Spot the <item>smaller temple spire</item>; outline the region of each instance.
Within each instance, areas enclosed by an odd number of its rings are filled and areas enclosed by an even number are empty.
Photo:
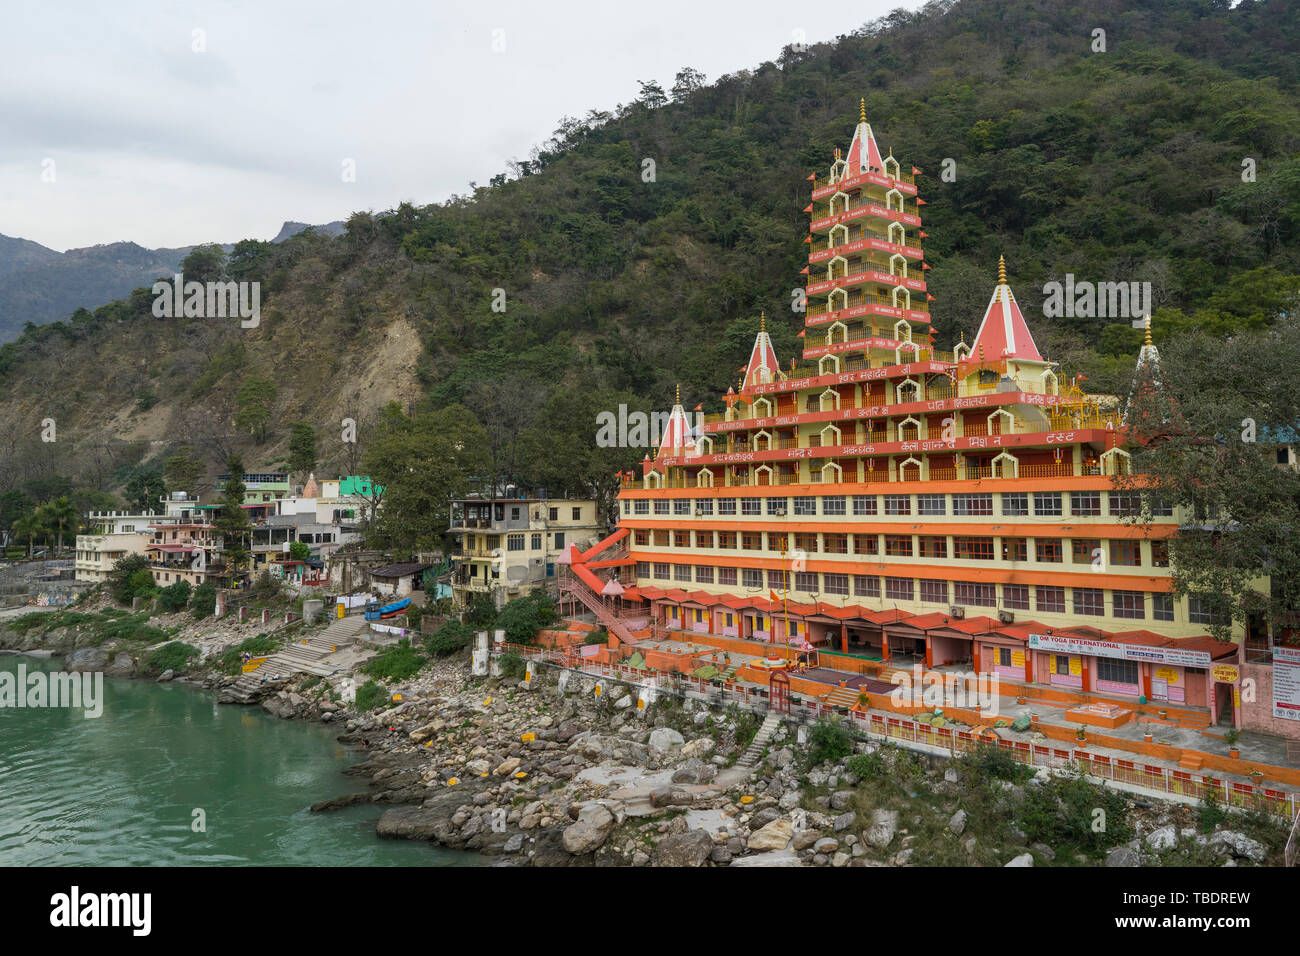
[[[1000,255],[999,260],[998,283],[1000,285],[1007,285],[1007,280],[1004,255]]]
[[[760,331],[765,333],[765,311],[760,311]]]

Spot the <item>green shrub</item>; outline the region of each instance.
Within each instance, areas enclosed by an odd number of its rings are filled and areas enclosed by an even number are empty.
[[[158,606],[161,611],[169,613],[184,609],[189,603],[192,588],[188,582],[182,580],[160,590],[158,594]]]
[[[280,596],[282,589],[282,582],[268,571],[263,571],[257,577],[251,586],[249,592],[255,601],[270,601]]]
[[[514,679],[522,679],[526,671],[526,665],[523,657],[515,652],[507,652],[500,655],[501,671],[503,677]]]
[[[1097,856],[1109,848],[1126,842],[1132,836],[1125,797],[1117,791],[1095,785],[1078,775],[1064,777],[1054,777],[1043,785],[1026,788],[1024,802],[1017,813],[1017,823],[1031,842],[1043,842],[1055,848],[1058,854],[1081,851]],[[1104,826],[1096,825],[1104,820]]]
[[[154,650],[145,660],[143,669],[150,674],[160,674],[167,670],[182,672],[187,668],[190,659],[197,659],[200,655],[199,649],[179,641],[173,641]]]
[[[600,627],[589,633],[583,642],[585,645],[604,644],[608,643],[608,632],[606,628]]]
[[[107,578],[107,588],[114,600],[121,604],[130,604],[137,593],[135,582],[143,579],[136,577],[141,571],[148,575],[147,588],[153,589],[152,575],[148,571],[149,564],[144,555],[132,554],[124,557],[115,562]]]
[[[1001,747],[987,743],[981,743],[975,750],[963,755],[960,762],[974,774],[983,778],[990,778],[1015,782],[1022,782],[1032,776],[1033,772],[1030,768],[1016,761],[1009,751]]]
[[[837,722],[822,717],[814,725],[809,734],[808,761],[810,766],[815,766],[825,761],[837,761],[852,753],[853,738],[847,728]]]
[[[397,645],[383,652],[362,667],[364,673],[396,682],[402,681],[414,676],[427,661],[426,657],[411,648],[409,639],[403,637]]]
[[[468,607],[462,617],[463,622],[474,631],[493,629],[497,619],[497,609],[491,597],[484,592],[475,592],[471,598]]]
[[[552,597],[544,592],[539,592],[509,601],[501,610],[496,621],[496,627],[505,630],[506,640],[511,643],[529,645],[535,643],[538,630],[556,622],[558,618]]]
[[[198,621],[214,615],[215,606],[216,588],[210,581],[205,581],[193,589],[189,605],[192,616]]]
[[[848,770],[862,781],[871,781],[883,778],[887,771],[881,752],[877,751],[872,753],[863,753],[852,756],[847,763]]]
[[[355,706],[359,712],[369,712],[388,700],[387,688],[372,680],[359,687],[356,692]]]
[[[468,647],[474,638],[474,632],[468,626],[453,620],[449,620],[432,635],[426,637],[424,643],[426,651],[431,655],[438,656],[444,656],[449,655]]]
[[[1201,799],[1197,808],[1198,825],[1200,830],[1205,833],[1213,832],[1216,827],[1228,819],[1228,815],[1220,803],[1217,792],[1213,790],[1208,790]]]

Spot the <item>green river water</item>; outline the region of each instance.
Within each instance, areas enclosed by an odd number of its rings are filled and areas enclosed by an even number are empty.
[[[334,740],[337,730],[321,724],[277,719],[254,707],[216,704],[212,694],[179,684],[105,678],[103,714],[89,719],[78,709],[0,708],[0,865],[369,865],[446,866],[482,865],[478,855],[438,850],[423,842],[379,840],[373,829],[381,808],[359,807],[317,814],[307,811],[312,803],[359,789],[364,784],[339,772],[361,758]],[[0,653],[0,671],[58,670],[61,662]],[[206,832],[193,831],[196,808],[206,814]]]

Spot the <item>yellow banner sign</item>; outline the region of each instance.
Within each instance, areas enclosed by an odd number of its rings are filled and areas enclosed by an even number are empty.
[[[1236,683],[1240,676],[1238,668],[1234,665],[1222,664],[1214,666],[1211,672],[1213,677],[1217,681],[1227,683]]]

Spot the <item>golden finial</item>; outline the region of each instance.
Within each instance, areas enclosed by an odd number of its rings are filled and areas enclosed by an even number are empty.
[[[983,343],[981,341],[979,352],[980,361],[983,361],[985,357],[985,348]]]
[[[676,387],[676,404],[680,405],[681,401],[680,396],[680,383]]]
[[[1148,347],[1152,346],[1152,341],[1151,330],[1152,320],[1150,314],[1146,315],[1145,328],[1145,340],[1144,344]]]
[[[860,99],[860,123],[866,123],[865,98]]]
[[[998,285],[1006,285],[1007,283],[1005,264],[1005,260],[1004,256],[1000,255],[999,260],[999,264]]]
[[[765,311],[761,311],[760,316],[760,332],[765,334]]]

